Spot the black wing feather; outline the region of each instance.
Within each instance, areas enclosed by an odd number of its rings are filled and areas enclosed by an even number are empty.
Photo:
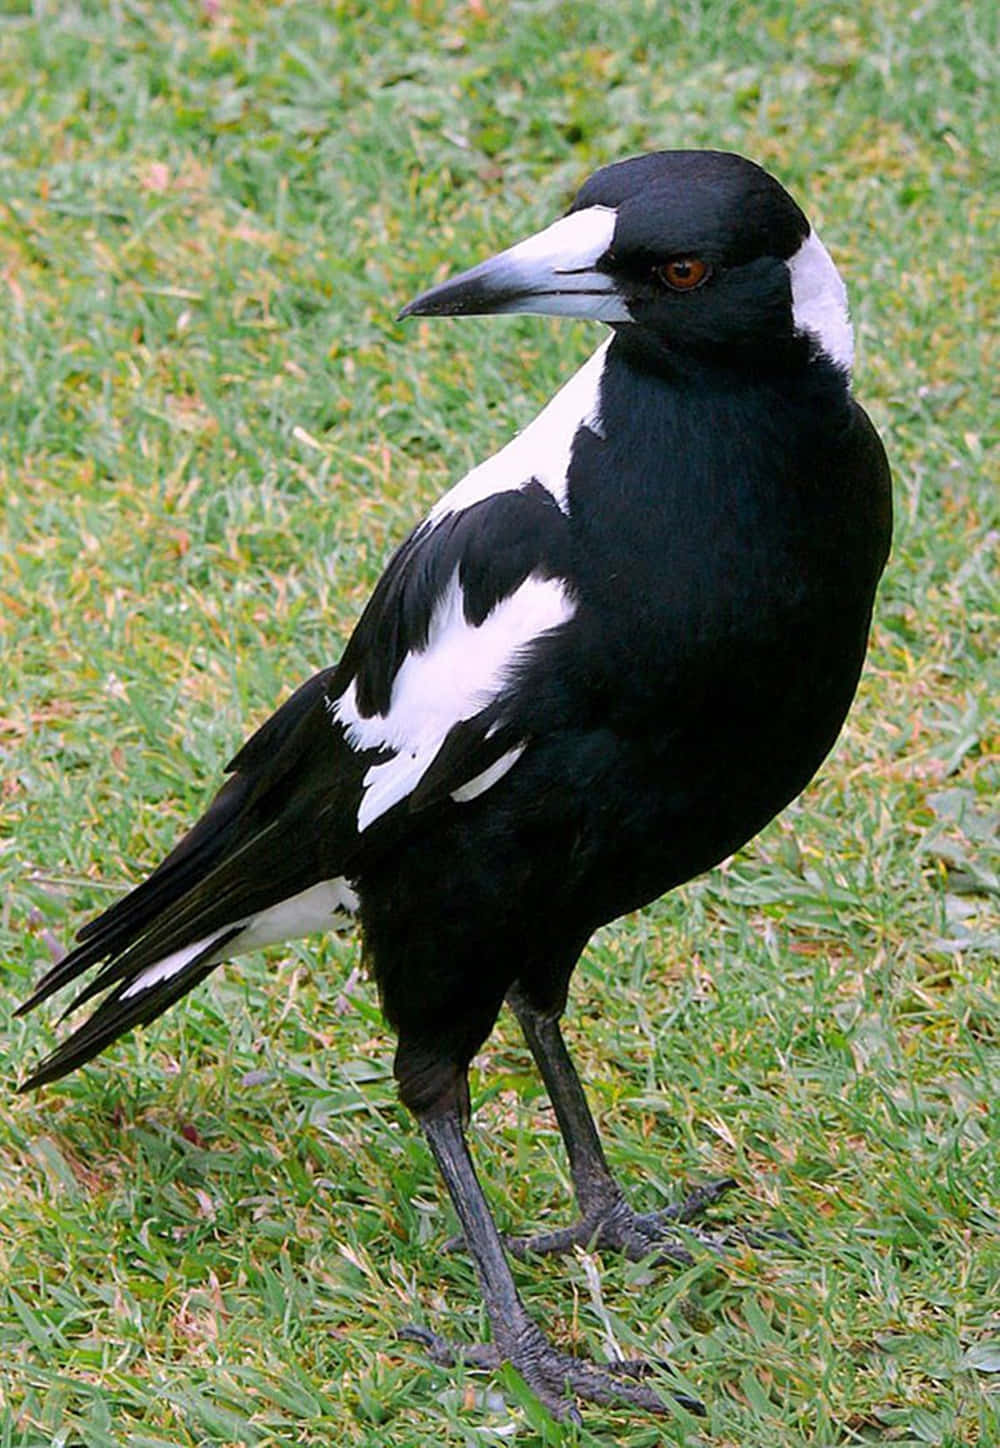
[[[217,953],[238,931],[238,927],[221,939],[211,943],[178,974],[129,999],[122,996],[129,983],[124,981],[104,999],[88,1020],[46,1057],[18,1089],[23,1092],[45,1085],[65,1075],[92,1058],[126,1031],[137,1025],[148,1024],[212,971],[217,963]]]

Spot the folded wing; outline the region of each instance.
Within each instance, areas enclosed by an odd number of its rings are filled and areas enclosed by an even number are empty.
[[[130,1027],[151,1021],[226,958],[245,950],[326,928],[356,908],[367,854],[404,845],[417,812],[465,807],[497,786],[531,744],[517,686],[535,645],[573,617],[567,520],[553,494],[533,479],[451,511],[437,511],[396,551],[337,666],[323,670],[301,686],[245,744],[228,767],[229,776],[200,820],[148,878],[80,931],[75,948],[42,978],[22,1013],[95,966],[101,966],[68,1009],[106,992],[92,1016],[40,1064],[23,1089],[54,1080],[95,1055]]]

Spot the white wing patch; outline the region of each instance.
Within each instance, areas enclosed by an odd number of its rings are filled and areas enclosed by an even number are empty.
[[[551,400],[528,426],[498,452],[475,467],[436,503],[429,514],[429,521],[435,522],[452,513],[463,510],[497,493],[517,490],[534,478],[551,493],[564,513],[568,511],[568,474],[573,442],[581,425],[602,436],[601,383],[610,336]]]
[[[563,580],[531,576],[509,596],[498,603],[478,628],[465,619],[463,593],[456,573],[432,614],[426,648],[408,653],[394,678],[389,713],[364,716],[358,710],[354,680],[334,704],[331,713],[343,724],[348,742],[356,749],[392,749],[396,757],[370,767],[364,778],[364,793],[358,815],[359,832],[412,792],[432,762],[452,725],[475,716],[496,698],[522,649],[543,633],[568,621],[575,611]],[[457,789],[453,798],[472,798],[494,784],[515,762],[521,750],[511,750],[486,771]]]
[[[826,356],[849,374],[853,363],[853,331],[849,317],[846,287],[831,257],[815,232],[811,232],[798,250],[787,262],[791,282],[793,315],[796,331],[806,333],[813,337]]]
[[[244,921],[240,934],[229,940],[212,963],[245,951],[296,938],[330,928],[335,914],[342,910],[352,914],[358,907],[358,897],[351,883],[344,876],[319,882]],[[166,956],[146,967],[122,993],[121,999],[127,999],[179,974],[191,961],[211,947],[212,942],[228,935],[233,925],[229,925]]]

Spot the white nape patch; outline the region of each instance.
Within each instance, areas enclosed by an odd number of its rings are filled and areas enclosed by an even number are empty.
[[[213,940],[225,933],[224,929],[169,954],[143,970],[121,995],[121,999],[128,999],[157,984],[178,974],[197,956],[210,946]]]
[[[358,896],[351,883],[343,876],[319,882],[271,907],[248,920],[244,929],[227,947],[227,951],[242,951],[294,939],[330,928],[335,914],[342,910],[352,915],[358,908]]]
[[[519,489],[534,478],[551,493],[564,513],[568,511],[568,473],[573,443],[579,429],[584,426],[603,437],[601,406],[601,384],[607,351],[611,341],[610,336],[553,397],[532,422],[499,451],[473,468],[435,504],[429,515],[429,521],[435,523],[449,514],[463,510],[495,494]]]
[[[358,897],[351,883],[344,876],[317,883],[248,919],[238,935],[228,940],[216,958],[210,958],[213,964],[238,953],[296,938],[330,928],[335,913],[341,910],[354,914],[358,906]],[[182,972],[189,963],[233,928],[229,925],[164,957],[144,969],[122,994],[122,999],[128,999]]]
[[[489,767],[451,793],[452,800],[458,803],[466,803],[486,792],[510,770],[520,757],[526,745],[519,744],[506,752]]]
[[[853,363],[853,330],[850,322],[846,289],[842,279],[828,252],[814,231],[811,231],[799,249],[787,262],[791,282],[793,317],[796,331],[813,337],[824,354],[849,374]]]
[[[358,815],[359,832],[412,792],[436,755],[451,726],[475,716],[496,698],[521,650],[545,632],[567,622],[575,611],[562,580],[530,577],[512,594],[498,603],[478,628],[465,619],[463,593],[456,573],[432,614],[426,648],[406,655],[394,679],[389,713],[365,717],[358,711],[354,680],[336,702],[332,712],[343,725],[348,742],[356,749],[393,749],[396,757],[370,767],[364,778],[365,790]]]

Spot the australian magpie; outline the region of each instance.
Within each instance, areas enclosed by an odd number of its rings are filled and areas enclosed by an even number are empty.
[[[387,1020],[398,1036],[394,1067],[401,1097],[425,1130],[475,1262],[494,1338],[475,1361],[510,1361],[556,1414],[574,1397],[662,1405],[635,1366],[597,1367],[558,1351],[526,1313],[466,1147],[467,1069],[506,1000],[513,1007],[554,1104],[581,1213],[578,1225],[533,1242],[536,1251],[589,1241],[642,1256],[664,1238],[664,1218],[634,1214],[609,1168],[559,1026],[573,969],[593,930],[713,866],[747,841],[805,787],[836,739],[856,688],[891,531],[889,469],[879,437],[851,392],[852,333],[842,279],[796,201],[762,168],[732,153],[677,151],[642,155],[598,170],[555,224],[411,301],[401,316],[529,312],[596,318],[611,334],[520,435],[470,472],[432,508],[392,557],[339,661],[307,680],[241,748],[205,814],[145,881],[80,930],[76,947],[42,979],[24,1011],[98,965],[72,1006],[104,994],[94,1013],[34,1071],[24,1088],[46,1084],[90,1059],[130,1027],[150,1022],[230,955],[358,918]]]

